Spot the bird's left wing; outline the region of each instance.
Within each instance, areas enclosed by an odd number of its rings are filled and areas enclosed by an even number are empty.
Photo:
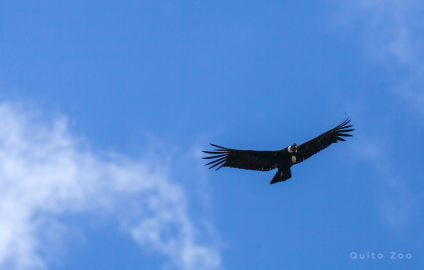
[[[331,145],[332,143],[336,143],[339,141],[346,141],[341,137],[351,137],[352,135],[347,133],[355,129],[348,129],[353,126],[348,124],[351,120],[348,118],[340,124],[334,128],[322,134],[317,137],[298,146],[296,157],[296,162],[293,164],[297,164],[303,161]]]
[[[219,166],[216,170],[220,169],[222,167],[229,167],[249,170],[253,170],[266,171],[274,169],[278,166],[277,162],[278,158],[281,154],[281,151],[264,151],[242,150],[231,149],[211,144],[213,146],[217,148],[213,151],[202,151],[212,156],[205,157],[202,159],[213,159],[213,161],[205,165],[212,165],[209,169],[214,167]]]

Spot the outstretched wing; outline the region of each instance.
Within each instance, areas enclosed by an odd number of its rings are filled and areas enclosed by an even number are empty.
[[[324,133],[317,137],[298,146],[296,157],[296,161],[295,164],[301,163],[303,161],[331,145],[332,143],[336,143],[339,141],[346,141],[341,137],[351,137],[352,135],[347,133],[355,129],[348,129],[353,126],[348,124],[351,120],[348,118],[340,124],[334,128]]]
[[[278,158],[281,154],[281,151],[264,151],[242,150],[231,149],[211,144],[213,146],[217,148],[213,151],[202,151],[212,156],[205,157],[202,159],[214,159],[209,163],[205,165],[211,165],[210,169],[216,166],[220,166],[216,170],[220,169],[222,167],[229,167],[250,170],[268,171],[277,168],[278,164]]]

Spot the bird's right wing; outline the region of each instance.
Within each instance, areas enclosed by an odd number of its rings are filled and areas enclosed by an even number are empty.
[[[213,161],[205,165],[212,165],[209,169],[214,167],[220,165],[216,170],[220,169],[222,167],[229,167],[249,170],[268,171],[277,168],[279,158],[281,151],[264,151],[242,150],[231,149],[211,144],[213,146],[217,148],[213,151],[202,151],[212,156],[205,157],[202,159],[213,159]]]
[[[341,137],[351,137],[352,135],[348,133],[355,129],[348,129],[353,126],[348,124],[351,120],[348,118],[334,128],[322,134],[317,137],[298,146],[296,157],[297,159],[295,165],[303,161],[331,145],[332,143],[336,143],[339,141],[346,141]]]

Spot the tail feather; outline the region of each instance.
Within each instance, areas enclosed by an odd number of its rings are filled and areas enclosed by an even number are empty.
[[[291,170],[289,169],[284,171],[279,169],[275,175],[270,183],[270,184],[274,184],[279,182],[289,180],[287,179],[291,178]]]

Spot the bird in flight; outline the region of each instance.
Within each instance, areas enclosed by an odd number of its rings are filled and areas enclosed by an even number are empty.
[[[202,159],[213,159],[206,165],[211,165],[210,169],[219,166],[216,170],[222,167],[229,167],[249,170],[266,171],[272,170],[278,168],[277,172],[269,184],[274,184],[278,182],[285,181],[291,178],[291,167],[305,160],[329,146],[333,143],[346,140],[342,137],[353,137],[348,133],[355,129],[350,129],[353,125],[348,125],[351,119],[347,118],[334,128],[322,134],[317,137],[298,146],[296,143],[281,150],[277,151],[266,151],[240,150],[227,148],[212,144],[211,145],[217,148],[213,151],[202,151],[210,155]]]

